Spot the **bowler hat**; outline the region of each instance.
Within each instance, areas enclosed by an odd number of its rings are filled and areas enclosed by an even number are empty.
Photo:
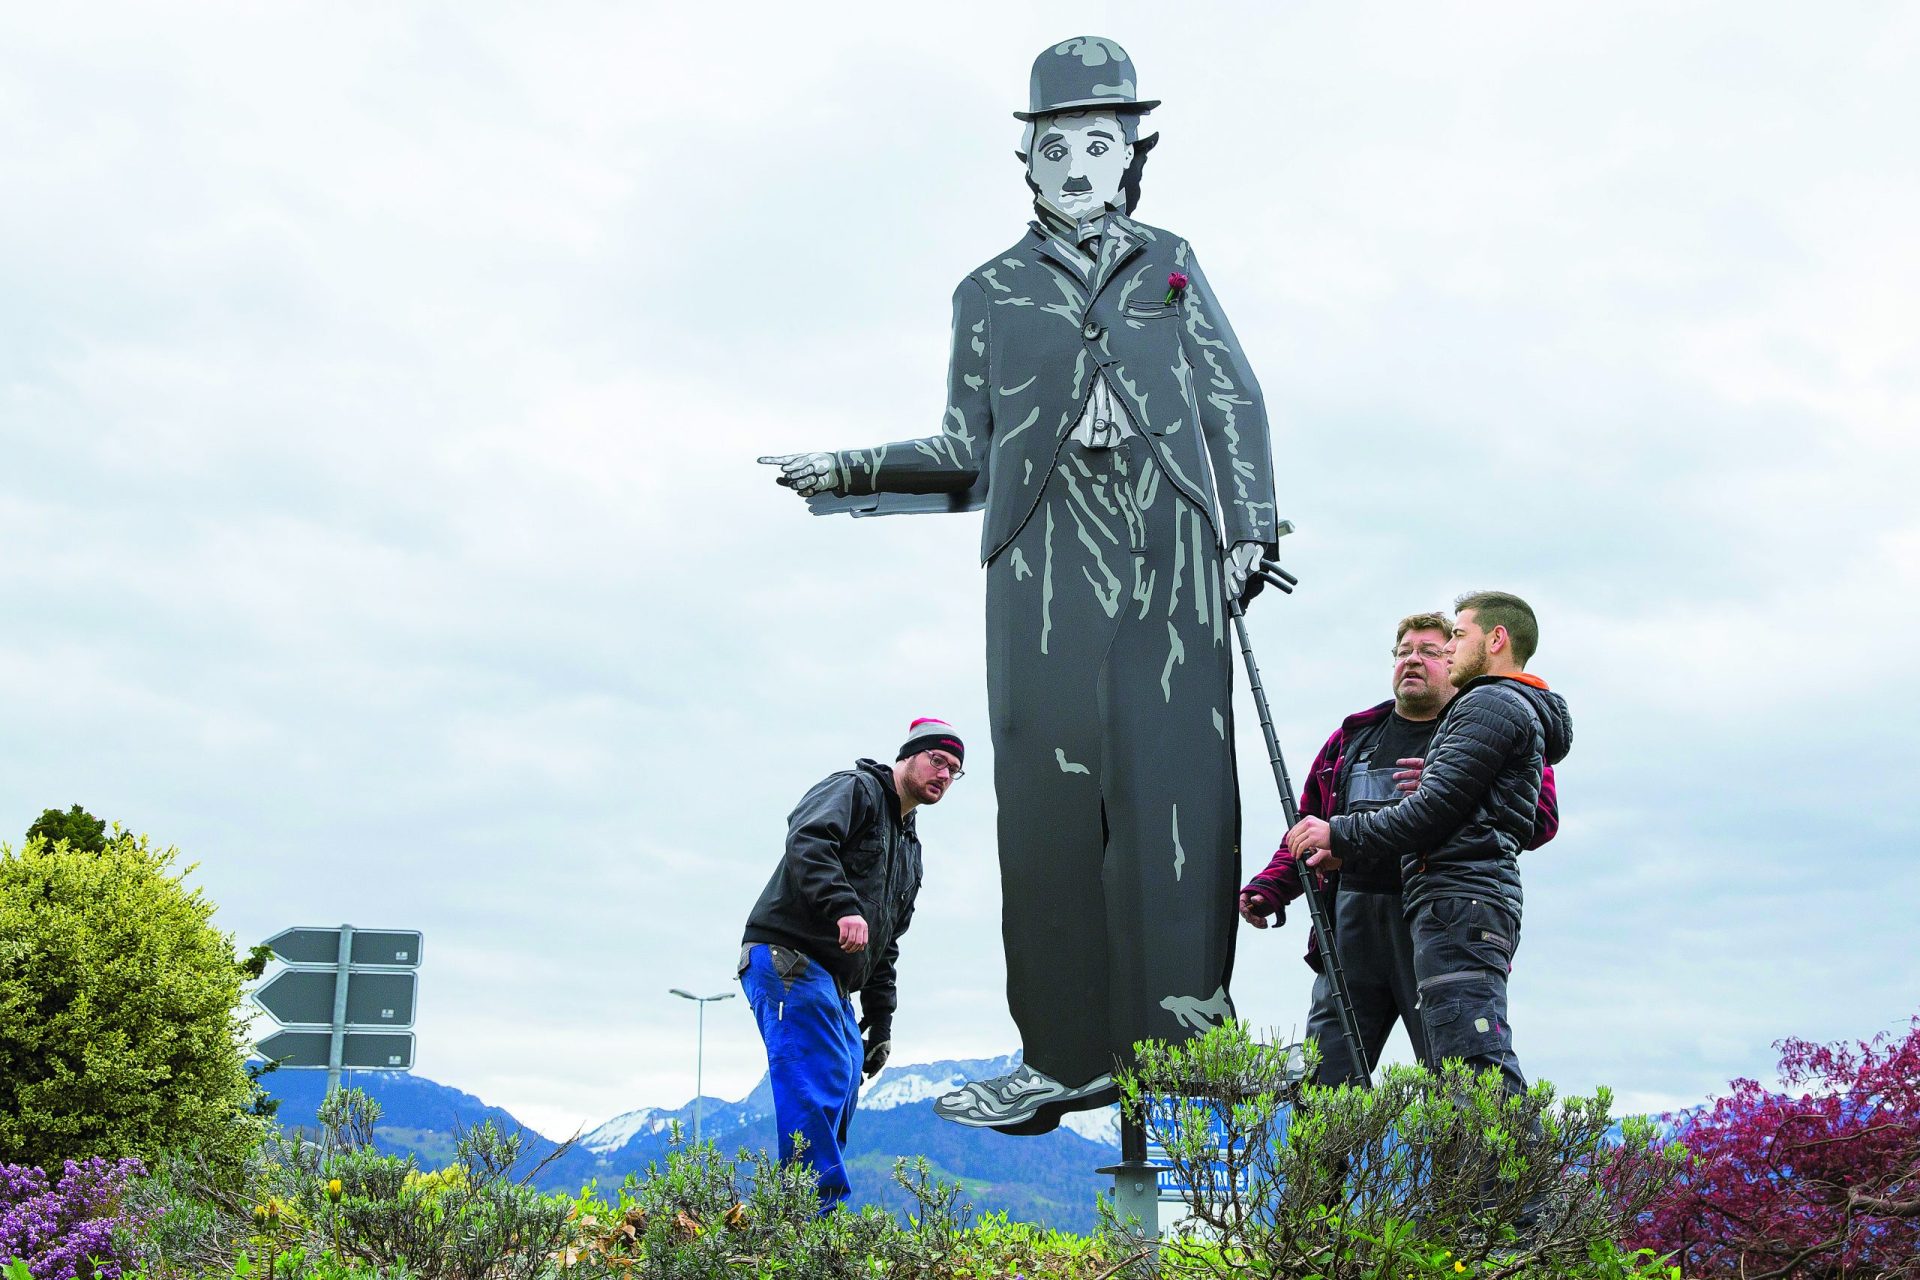
[[[1136,76],[1132,60],[1117,42],[1098,36],[1083,36],[1063,41],[1042,52],[1034,62],[1030,78],[1030,103],[1028,111],[1013,114],[1024,122],[1058,112],[1104,109],[1145,114],[1159,104],[1159,100],[1141,100],[1136,97]]]

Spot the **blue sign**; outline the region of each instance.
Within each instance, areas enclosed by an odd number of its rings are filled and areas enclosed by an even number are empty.
[[[1204,1113],[1211,1129],[1209,1148],[1213,1155],[1207,1166],[1211,1174],[1202,1174],[1202,1186],[1195,1188],[1172,1166],[1165,1147],[1150,1140],[1146,1153],[1148,1162],[1162,1166],[1158,1178],[1159,1199],[1163,1202],[1183,1202],[1197,1192],[1225,1189],[1230,1181],[1227,1161],[1229,1130],[1220,1109],[1228,1104],[1183,1097],[1158,1097],[1149,1102],[1148,1132],[1185,1129],[1196,1109]],[[1244,1139],[1233,1147],[1239,1168],[1232,1175],[1233,1189],[1243,1195],[1249,1190],[1249,1179],[1244,1156]]]

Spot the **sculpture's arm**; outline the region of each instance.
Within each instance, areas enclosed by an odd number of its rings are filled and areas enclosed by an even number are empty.
[[[777,481],[808,497],[820,494],[855,496],[879,494],[966,494],[964,506],[977,506],[984,498],[987,452],[991,431],[989,364],[988,304],[983,288],[970,277],[961,281],[953,296],[953,336],[948,377],[947,408],[939,434],[870,448],[760,458],[761,462],[783,468]]]
[[[1182,303],[1181,338],[1193,374],[1200,421],[1214,475],[1224,523],[1223,540],[1230,548],[1242,543],[1259,543],[1268,556],[1277,552],[1275,489],[1268,423],[1261,390],[1242,349],[1190,245],[1182,243],[1176,259],[1189,279]]]

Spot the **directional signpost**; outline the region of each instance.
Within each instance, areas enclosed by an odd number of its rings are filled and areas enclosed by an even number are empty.
[[[414,1037],[408,1033],[348,1032],[343,1037],[342,1069],[407,1071],[413,1065]],[[283,1030],[265,1037],[257,1046],[264,1056],[280,1063],[282,1068],[324,1068],[329,1066],[332,1036],[329,1030]]]
[[[334,969],[284,969],[253,995],[254,1000],[282,1025],[325,1026],[332,1022],[338,978]],[[371,972],[348,969],[345,1024],[354,1027],[408,1028],[413,1024],[415,975],[408,972]]]
[[[355,966],[374,966],[398,968],[418,968],[422,936],[418,931],[389,931],[353,929],[350,925],[325,928],[293,928],[285,930],[268,941],[277,958],[290,965],[332,967],[338,962],[342,930],[352,928],[350,961]]]
[[[287,1068],[327,1068],[329,1093],[338,1088],[341,1069],[410,1071],[414,1058],[413,1026],[422,936],[418,931],[362,930],[346,924],[335,928],[305,927],[286,929],[267,941],[275,956],[288,965],[254,995],[255,1002],[285,1028],[259,1042],[260,1052]]]

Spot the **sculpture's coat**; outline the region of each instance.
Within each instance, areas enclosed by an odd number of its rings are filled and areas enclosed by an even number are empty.
[[[1034,223],[1022,241],[969,274],[956,289],[947,410],[938,435],[835,455],[843,495],[810,499],[815,510],[873,514],[984,508],[988,697],[993,741],[1010,1007],[1031,1066],[1076,1087],[1129,1060],[1137,1038],[1186,1039],[1228,1015],[1238,869],[1238,805],[1232,747],[1231,660],[1222,578],[1222,548],[1253,541],[1274,549],[1276,517],[1268,426],[1258,385],[1186,241],[1112,212],[1092,263]],[[1069,440],[1099,378],[1105,378],[1135,434],[1110,451]],[[1168,302],[1170,274],[1189,282]]]

